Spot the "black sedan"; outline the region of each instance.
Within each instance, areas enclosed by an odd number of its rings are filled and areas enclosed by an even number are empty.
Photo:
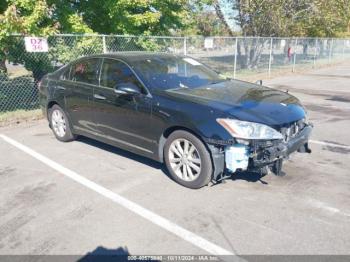
[[[41,106],[57,139],[64,142],[73,140],[78,135],[86,136],[165,163],[172,178],[179,183],[190,188],[199,188],[211,182],[217,182],[237,172],[250,171],[260,172],[270,170],[276,174],[281,175],[282,162],[294,151],[309,152],[308,141],[313,126],[308,123],[305,110],[297,98],[287,93],[259,85],[225,78],[191,57],[160,53],[134,52],[119,53],[98,55],[81,58],[44,77],[39,87]]]

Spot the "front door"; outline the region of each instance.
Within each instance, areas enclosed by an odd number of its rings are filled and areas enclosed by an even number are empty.
[[[102,63],[100,78],[100,87],[94,88],[94,98],[95,120],[99,134],[98,135],[113,142],[118,145],[129,150],[148,155],[152,155],[155,146],[155,142],[148,138],[151,118],[151,98],[146,95],[146,91],[135,75],[127,64],[119,60],[105,58]],[[116,92],[117,86],[126,86],[131,85],[140,92],[136,94],[124,94]]]

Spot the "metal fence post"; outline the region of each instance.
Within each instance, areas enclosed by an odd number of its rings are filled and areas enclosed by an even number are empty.
[[[233,79],[236,79],[236,75],[237,63],[237,55],[238,43],[238,39],[236,36],[235,42],[234,61],[234,66]]]
[[[269,60],[268,71],[268,75],[269,77],[271,76],[271,72],[272,56],[273,42],[273,38],[271,36],[270,45]]]
[[[292,72],[295,72],[296,58],[296,54],[297,56],[296,50],[298,42],[298,39],[295,39],[295,46],[294,50],[295,48],[293,60],[293,65]]]
[[[316,61],[318,46],[318,40],[316,37],[315,41],[315,45],[314,60],[314,68],[316,68]]]
[[[184,47],[183,46],[184,50],[184,55],[187,55],[187,37],[184,37],[184,41],[183,45]]]
[[[345,61],[345,51],[346,41],[344,38],[343,43],[342,56]]]
[[[103,53],[107,53],[106,42],[106,36],[104,35],[102,36],[103,46]]]

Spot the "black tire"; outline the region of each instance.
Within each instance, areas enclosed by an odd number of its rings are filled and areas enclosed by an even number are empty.
[[[54,134],[57,139],[58,140],[62,142],[68,142],[76,139],[76,135],[73,134],[71,130],[71,126],[68,118],[66,114],[62,108],[56,104],[49,109],[49,116],[50,126]],[[65,132],[64,136],[61,136],[56,133],[54,126],[52,115],[55,110],[56,110],[60,111],[62,115],[65,122]]]
[[[186,131],[182,130],[178,130],[171,133],[166,142],[164,148],[164,153],[165,163],[168,170],[170,174],[172,179],[178,183],[186,187],[193,189],[198,189],[206,185],[208,185],[212,178],[213,172],[213,166],[211,156],[208,150],[203,142],[199,138],[192,134]],[[180,178],[175,172],[171,166],[170,161],[170,147],[173,141],[178,139],[186,139],[195,146],[200,157],[201,163],[201,168],[199,174],[197,178],[191,181],[187,181]]]

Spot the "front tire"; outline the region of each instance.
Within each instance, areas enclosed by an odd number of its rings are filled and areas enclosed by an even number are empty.
[[[61,107],[57,105],[55,105],[49,109],[49,117],[50,125],[55,136],[58,140],[64,142],[68,142],[73,140],[77,137],[72,133],[70,126],[69,121],[67,116]]]
[[[187,131],[179,130],[173,132],[168,138],[165,145],[164,150],[165,162],[168,170],[173,180],[186,187],[194,189],[200,188],[208,184],[212,178],[213,170],[213,165],[209,151],[201,140]]]

